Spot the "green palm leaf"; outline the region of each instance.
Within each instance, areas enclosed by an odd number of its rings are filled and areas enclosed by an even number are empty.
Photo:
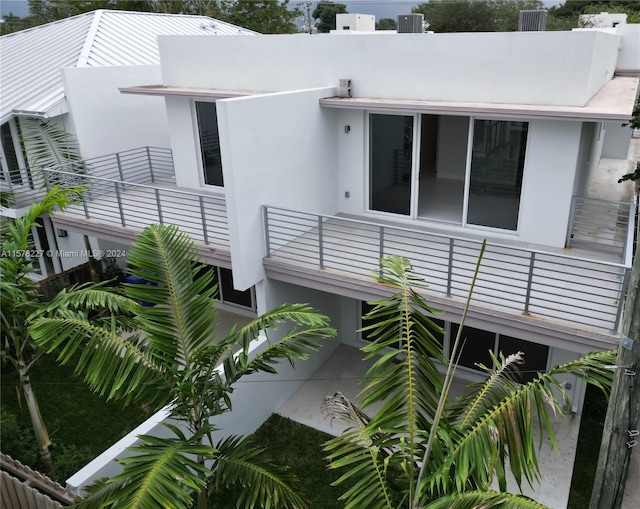
[[[80,148],[76,138],[54,123],[45,121],[35,118],[24,118],[20,120],[21,136],[28,158],[30,168],[59,166],[70,163],[81,161]]]
[[[336,335],[327,318],[305,304],[283,305],[238,330],[234,328],[225,338],[216,337],[215,287],[210,271],[202,271],[197,250],[192,240],[173,226],[152,225],[144,230],[129,252],[130,273],[143,279],[143,283],[126,283],[122,292],[106,289],[99,285],[76,288],[63,292],[33,320],[30,330],[41,346],[57,354],[61,363],[76,362],[76,369],[94,389],[109,397],[164,405],[171,402],[171,415],[190,435],[186,437],[176,429],[170,440],[145,436],[141,445],[129,449],[134,454],[123,459],[123,474],[97,487],[89,499],[99,507],[106,501],[119,507],[186,507],[198,492],[198,507],[205,508],[206,488],[214,471],[179,456],[189,454],[208,458],[224,483],[244,482],[247,487],[242,496],[243,503],[250,507],[304,507],[303,503],[288,486],[289,474],[280,469],[258,464],[246,443],[232,438],[220,444],[221,451],[199,445],[198,441],[211,440],[212,418],[231,409],[230,395],[234,383],[244,375],[259,372],[275,373],[278,362],[308,358],[319,346],[313,340]],[[254,357],[249,357],[251,343],[260,333],[267,337],[268,346]],[[287,326],[284,332],[272,332],[279,326]]]
[[[475,509],[479,508],[486,509],[548,509],[547,507],[532,500],[522,495],[501,492],[485,491],[472,491],[461,494],[446,496],[438,499],[425,506],[424,509]]]
[[[97,325],[88,319],[85,313],[62,309],[56,317],[39,318],[32,323],[29,330],[37,345],[48,353],[56,352],[58,361],[63,364],[75,361],[75,372],[82,375],[84,379],[94,390],[110,399],[115,398],[121,399],[127,404],[137,401],[143,401],[161,406],[169,402],[168,390],[172,389],[172,382],[165,369],[150,351],[143,335],[136,333],[126,336],[121,335],[115,325],[109,328]]]
[[[101,484],[98,489],[94,489],[92,495],[77,505],[78,509],[94,509],[110,507],[121,509],[155,509],[160,507],[170,509],[188,509],[192,506],[193,493],[205,487],[205,475],[210,474],[210,470],[192,457],[211,459],[217,451],[213,448],[200,443],[207,429],[188,437],[176,426],[165,425],[174,436],[166,439],[148,435],[140,435],[140,443],[128,449],[136,454],[119,459],[123,467],[122,473]]]
[[[268,509],[276,509],[288,507],[298,509],[307,508],[307,503],[291,488],[298,480],[286,467],[276,466],[262,458],[263,450],[254,448],[249,440],[241,437],[231,436],[220,442],[216,447],[214,488],[241,486],[242,488],[237,503],[237,507]]]
[[[211,290],[205,289],[211,274],[199,275],[199,268],[196,262],[199,256],[192,240],[174,226],[152,225],[145,229],[128,253],[128,263],[132,266],[130,273],[154,284],[125,284],[126,295],[133,299],[150,303],[155,306],[140,306],[136,313],[140,320],[140,327],[146,334],[153,351],[162,356],[162,360],[190,370],[192,352],[212,341],[215,335],[216,309]]]
[[[536,433],[536,429],[545,431],[557,451],[549,410],[562,410],[554,391],[564,394],[563,388],[554,376],[563,373],[571,373],[604,389],[611,384],[613,372],[606,367],[615,363],[615,352],[594,352],[582,358],[556,367],[522,386],[507,377],[502,379],[502,385],[494,382],[504,370],[504,363],[496,366],[489,380],[477,394],[472,394],[462,400],[467,412],[460,417],[462,424],[452,431],[448,453],[443,462],[433,469],[428,481],[433,489],[443,493],[460,492],[470,479],[474,478],[480,486],[487,488],[494,470],[497,474],[501,490],[506,489],[504,466],[507,462],[519,487],[524,478],[531,484],[539,475],[535,442],[542,442],[542,435]]]

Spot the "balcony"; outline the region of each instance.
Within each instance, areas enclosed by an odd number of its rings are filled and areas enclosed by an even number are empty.
[[[483,239],[462,238],[388,224],[377,223],[339,216],[329,216],[264,206],[267,257],[265,264],[269,276],[292,282],[291,273],[317,281],[319,289],[323,284],[365,289],[380,268],[379,259],[392,254],[404,256],[412,262],[415,272],[429,283],[428,293],[438,303],[455,303],[459,310],[466,299]],[[486,314],[510,314],[518,320],[526,320],[549,327],[559,326],[574,330],[591,331],[603,335],[613,335],[618,328],[623,297],[631,262],[631,245],[625,242],[624,251],[615,254],[576,248],[555,251],[489,242],[486,248],[472,302],[473,306]],[[633,238],[633,220],[622,225],[626,238]],[[633,219],[632,209],[627,211]]]
[[[175,183],[172,155],[170,150],[147,147],[87,160],[70,167],[42,170],[47,188],[55,186],[87,185],[88,189],[81,204],[74,205],[55,215],[54,221],[57,227],[77,231],[101,238],[109,238],[130,244],[146,226],[155,223],[177,225],[183,231],[191,236],[209,262],[226,267],[230,266],[229,241],[225,199],[220,195],[178,188]]]

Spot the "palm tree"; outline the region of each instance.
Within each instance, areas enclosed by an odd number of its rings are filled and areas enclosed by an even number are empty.
[[[31,232],[41,216],[52,213],[54,209],[63,210],[70,204],[78,200],[84,190],[81,186],[65,189],[53,188],[40,203],[32,205],[21,218],[2,220],[0,227],[0,237],[2,244],[2,256],[0,260],[0,311],[2,347],[2,364],[11,363],[19,375],[20,388],[29,412],[44,471],[51,472],[53,467],[49,446],[50,444],[45,425],[39,411],[37,401],[30,382],[29,371],[41,354],[35,347],[31,337],[25,327],[28,317],[37,310],[45,305],[36,283],[30,276],[34,271],[31,260],[45,255],[36,252]],[[0,205],[5,206],[12,206],[12,195],[4,192],[0,197]]]
[[[314,340],[335,336],[327,317],[302,304],[281,305],[239,329],[234,328],[224,337],[217,337],[215,291],[211,273],[202,271],[194,243],[174,226],[152,225],[144,230],[128,253],[129,272],[151,284],[124,284],[124,292],[93,286],[62,292],[52,301],[48,309],[33,320],[29,329],[39,346],[49,352],[56,352],[60,363],[76,362],[76,370],[94,390],[105,396],[129,403],[142,401],[158,409],[169,404],[171,417],[180,425],[167,425],[170,438],[141,436],[139,445],[131,448],[134,454],[121,460],[124,469],[121,474],[96,487],[93,494],[84,502],[83,507],[190,507],[195,495],[200,509],[206,508],[207,491],[238,484],[249,485],[251,489],[242,491],[240,503],[250,507],[304,507],[304,503],[290,487],[291,478],[284,470],[258,462],[257,453],[244,438],[232,436],[218,442],[214,441],[215,417],[231,410],[230,394],[235,383],[243,376],[258,372],[275,373],[278,362],[308,358],[319,346]],[[259,335],[267,336],[268,346],[252,358],[249,354],[250,343]],[[282,324],[293,326],[271,340],[272,331]]]
[[[428,306],[417,290],[426,286],[423,281],[413,275],[410,262],[403,257],[391,257],[382,261],[381,281],[398,289],[392,297],[374,302],[374,307],[365,317],[367,331],[376,339],[362,349],[366,359],[376,359],[366,375],[369,381],[361,393],[363,410],[376,403],[382,406],[371,418],[339,393],[325,399],[324,407],[332,416],[346,420],[352,425],[344,434],[328,442],[325,449],[332,468],[351,467],[337,482],[351,481],[352,485],[342,496],[347,509],[356,508],[466,508],[487,507],[540,508],[539,504],[523,496],[506,493],[505,470],[509,467],[519,486],[525,480],[531,483],[539,476],[536,449],[536,428],[546,431],[556,449],[549,412],[562,412],[566,392],[554,376],[563,373],[572,373],[605,390],[611,384],[612,372],[606,367],[616,360],[613,352],[597,352],[540,374],[533,381],[521,385],[517,381],[518,366],[523,363],[523,353],[493,359],[493,367],[484,368],[488,376],[484,382],[470,386],[469,394],[454,402],[448,395],[461,349],[461,324],[449,360],[445,359],[435,335],[443,331],[430,317],[439,312]],[[439,373],[438,364],[449,367],[444,377]],[[499,492],[489,490],[494,479],[498,482]]]

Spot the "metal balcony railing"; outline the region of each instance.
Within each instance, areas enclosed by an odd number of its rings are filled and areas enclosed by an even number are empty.
[[[479,241],[432,233],[419,230],[332,216],[308,213],[272,207],[264,207],[267,257],[286,263],[313,269],[319,269],[358,278],[370,278],[380,268],[378,260],[392,254],[404,256],[411,261],[415,270],[429,285],[429,291],[454,299],[466,299],[481,245]],[[474,293],[473,304],[488,308],[540,318],[575,327],[613,331],[617,330],[629,268],[629,264],[607,262],[542,251],[531,250],[488,242]]]
[[[172,154],[171,149],[148,147],[142,147],[121,152],[56,166],[56,170],[77,174],[93,175],[108,179],[124,181],[134,183],[147,184],[175,177]],[[44,167],[15,169],[1,175],[0,186],[3,190],[11,191],[14,195],[15,207],[20,208],[28,206],[42,199],[46,192],[47,186],[43,176]]]
[[[75,205],[65,209],[64,216],[74,216],[88,219],[113,226],[118,226],[140,230],[153,223],[174,224],[196,241],[206,244],[211,244],[224,249],[229,249],[229,240],[225,201],[223,197],[191,192],[160,185],[149,185],[57,170],[48,169],[43,171],[49,188],[56,185],[64,186],[83,185],[89,186],[81,205]]]
[[[575,196],[572,200],[571,212],[569,222],[570,227],[567,238],[567,247],[577,247],[589,249],[594,251],[621,254],[623,261],[631,255],[627,252],[632,248],[628,240],[633,238],[633,231],[635,219],[635,204],[631,202],[621,202]]]

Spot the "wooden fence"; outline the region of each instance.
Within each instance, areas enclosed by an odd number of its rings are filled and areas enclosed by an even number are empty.
[[[54,509],[72,505],[72,500],[66,496],[64,488],[57,483],[6,455],[0,453],[0,506],[4,509]]]
[[[91,273],[88,261],[84,264],[54,275],[39,282],[41,292],[47,300],[51,300],[61,289],[77,284],[85,283],[91,281]]]

